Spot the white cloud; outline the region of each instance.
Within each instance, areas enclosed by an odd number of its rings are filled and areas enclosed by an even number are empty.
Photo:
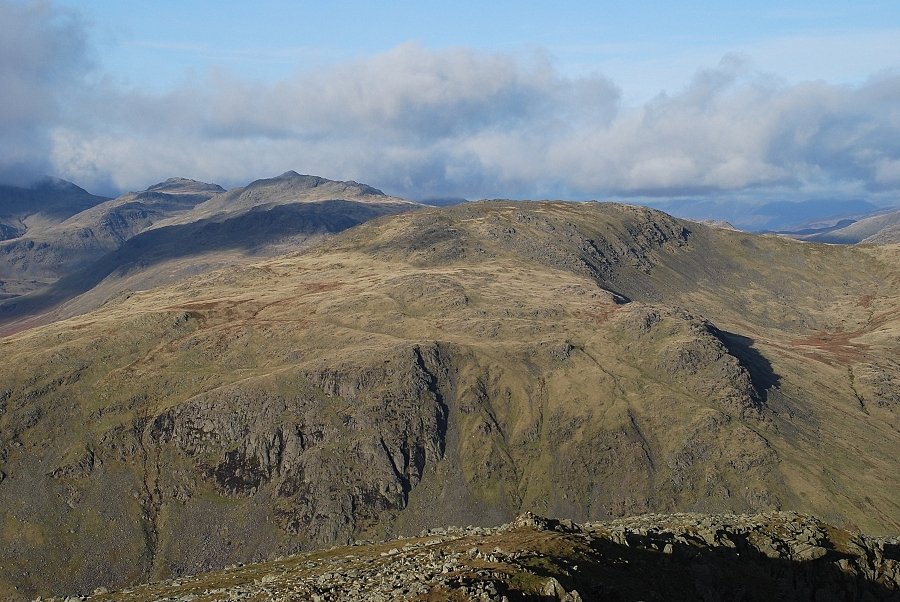
[[[894,159],[884,158],[877,162],[875,173],[875,182],[879,185],[890,187],[900,187],[900,159]]]
[[[16,162],[48,168],[83,185],[135,189],[177,174],[231,186],[292,169],[329,177],[364,181],[397,194],[538,197],[571,197],[788,194],[894,195],[900,188],[900,73],[883,72],[862,83],[835,85],[820,81],[793,83],[753,71],[746,56],[726,54],[716,67],[700,69],[681,91],[660,95],[636,107],[623,107],[620,87],[604,76],[564,76],[540,53],[523,58],[459,48],[431,51],[413,43],[334,67],[303,72],[274,83],[251,82],[217,71],[163,93],[121,89],[108,82],[79,86],[89,67],[83,25],[72,16],[45,3],[0,4],[0,28],[13,20],[30,34],[4,38],[0,75],[12,101],[0,107],[0,141],[5,146],[0,175]]]

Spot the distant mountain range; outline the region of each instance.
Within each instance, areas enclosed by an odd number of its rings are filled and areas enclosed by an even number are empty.
[[[883,244],[900,243],[900,209],[891,211],[880,211],[857,220],[843,220],[834,226],[809,232],[789,233],[793,237],[807,241],[837,244]]]
[[[841,220],[856,220],[876,213],[885,209],[870,202],[862,200],[835,200],[822,199],[798,201],[777,201],[758,204],[747,202],[736,202],[713,200],[680,200],[649,202],[647,204],[676,216],[694,220],[716,220],[725,221],[742,230],[753,232],[793,231],[809,228],[823,228],[831,226]]]
[[[0,243],[0,301],[0,325],[24,318],[29,325],[94,308],[123,287],[138,290],[226,265],[277,253],[280,248],[339,231],[376,216],[419,207],[416,203],[392,197],[368,186],[288,172],[275,178],[259,180],[228,192],[216,185],[177,177],[112,200],[91,196],[76,186],[57,182],[32,189],[6,189],[12,201],[5,212],[24,224],[15,237]],[[31,202],[32,197],[48,190],[53,194]]]

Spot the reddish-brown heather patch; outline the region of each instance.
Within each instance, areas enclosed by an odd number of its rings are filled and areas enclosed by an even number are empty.
[[[806,356],[829,364],[859,361],[863,359],[870,346],[866,344],[852,342],[853,339],[862,335],[863,331],[858,330],[847,332],[819,332],[804,338],[796,339],[790,342],[791,347],[800,351]]]

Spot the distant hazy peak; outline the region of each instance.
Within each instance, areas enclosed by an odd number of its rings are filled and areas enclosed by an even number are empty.
[[[35,191],[44,191],[77,192],[88,194],[87,191],[72,182],[59,178],[49,176],[45,176],[28,186],[28,189]]]
[[[737,231],[738,229],[733,225],[729,222],[725,220],[707,219],[702,219],[697,222],[711,227]]]
[[[147,188],[148,192],[187,193],[196,193],[205,192],[218,193],[225,192],[225,189],[216,184],[201,182],[196,180],[180,177],[174,177],[153,185]]]
[[[293,188],[300,189],[309,189],[331,185],[336,187],[357,189],[360,193],[375,195],[386,196],[384,192],[371,186],[353,181],[336,181],[318,176],[304,174],[300,174],[292,169],[274,178],[257,180],[249,185],[248,188],[278,181],[289,180]]]

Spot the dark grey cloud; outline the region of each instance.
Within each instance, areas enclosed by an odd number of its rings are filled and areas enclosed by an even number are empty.
[[[0,115],[0,141],[38,140],[21,146],[34,166],[48,161],[52,172],[90,187],[108,181],[121,189],[138,188],[175,174],[231,185],[292,169],[337,178],[364,181],[398,194],[425,196],[605,197],[706,195],[719,197],[812,196],[891,196],[900,191],[900,73],[881,73],[854,87],[818,81],[793,84],[755,72],[749,58],[727,54],[717,66],[700,69],[682,90],[661,94],[640,106],[624,106],[619,86],[602,75],[572,77],[559,72],[551,59],[538,53],[523,58],[462,48],[431,50],[413,43],[331,68],[301,72],[274,84],[243,80],[225,72],[212,72],[164,93],[120,89],[108,83],[77,87],[88,66],[83,24],[48,4],[0,4],[4,12],[25,23],[11,29],[32,28],[29,35],[4,39],[2,75],[22,91],[13,98],[41,97],[41,103],[15,102]],[[66,111],[59,108],[60,90],[67,90]]]
[[[0,106],[0,181],[22,183],[52,171],[50,130],[61,122],[65,100],[79,87],[90,67],[87,39],[84,25],[75,13],[60,8],[48,2],[20,2],[0,1]]]

